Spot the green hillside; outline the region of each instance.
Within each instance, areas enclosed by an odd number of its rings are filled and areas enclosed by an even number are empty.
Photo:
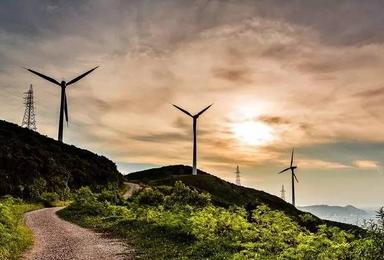
[[[72,145],[67,145],[59,142],[35,132],[4,121],[0,121],[0,196],[8,194],[29,199],[37,196],[43,192],[56,192],[59,194],[68,193],[72,190],[77,189],[83,186],[88,186],[94,190],[99,190],[105,187],[116,187],[121,185],[122,181],[122,176],[117,170],[116,165],[111,161],[103,156],[97,155],[89,151],[78,148]]]
[[[243,206],[250,211],[254,209],[259,205],[264,204],[273,210],[278,210],[282,211],[300,224],[311,230],[316,230],[318,225],[323,224],[327,224],[332,226],[336,226],[345,230],[357,231],[360,229],[355,226],[347,224],[319,219],[318,217],[299,210],[290,204],[278,197],[259,190],[235,185],[235,184],[225,181],[215,176],[199,170],[197,176],[193,176],[191,166],[175,165],[157,168],[131,173],[125,176],[126,181],[156,186],[165,185],[172,185],[179,180],[187,185],[196,189],[202,192],[207,192],[211,194],[213,203],[219,206],[227,207],[233,205]]]

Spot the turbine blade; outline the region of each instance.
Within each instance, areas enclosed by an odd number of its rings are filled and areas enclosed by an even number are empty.
[[[68,126],[68,106],[66,92],[64,95],[64,107],[65,117],[67,124],[67,128]]]
[[[293,147],[291,157],[291,161],[290,165],[292,168],[293,164],[294,150],[294,149]]]
[[[180,107],[176,105],[172,104],[172,105],[184,113],[192,117],[193,117],[192,114],[191,114],[187,111]]]
[[[61,86],[59,82],[56,80],[43,74],[38,72],[31,69],[24,68],[34,74],[39,76],[57,85]]]
[[[299,183],[299,182],[295,174],[293,172],[293,175],[297,183]]]
[[[289,167],[279,172],[278,174],[280,174],[284,172],[290,170],[288,169],[292,169]]]
[[[67,86],[76,82],[92,72],[93,71],[99,67],[100,66],[96,66],[96,67],[88,71],[73,79],[67,83]]]
[[[208,106],[201,111],[197,114],[194,116],[198,117],[211,107],[213,104],[212,104]]]

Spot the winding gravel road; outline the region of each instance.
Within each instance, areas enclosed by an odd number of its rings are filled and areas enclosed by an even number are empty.
[[[125,194],[123,194],[123,198],[127,199],[131,197],[134,193],[141,190],[143,188],[138,184],[128,182],[124,182],[124,184],[128,186],[128,188]]]
[[[24,257],[24,259],[33,260],[89,260],[93,259],[97,260],[130,259],[134,259],[134,252],[132,248],[128,248],[126,244],[120,240],[107,238],[102,234],[97,233],[60,219],[55,213],[62,208],[46,208],[26,213],[26,222],[33,232],[34,236],[34,243],[33,247]]]

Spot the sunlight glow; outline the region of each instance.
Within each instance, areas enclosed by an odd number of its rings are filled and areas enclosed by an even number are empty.
[[[233,126],[233,131],[236,138],[240,141],[245,144],[252,145],[261,145],[273,140],[274,138],[272,128],[265,124],[260,122],[251,121],[247,121],[245,122],[235,123]]]

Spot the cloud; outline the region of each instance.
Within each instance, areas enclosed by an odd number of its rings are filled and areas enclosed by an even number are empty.
[[[267,182],[274,178],[269,174],[288,157],[291,146],[298,148],[299,167],[304,167],[308,172],[321,171],[342,175],[344,171],[353,171],[355,161],[380,162],[384,155],[383,141],[382,88],[382,69],[384,65],[383,4],[379,1],[342,0],[338,1],[231,0],[167,1],[102,1],[42,1],[32,0],[22,4],[17,1],[4,0],[0,8],[0,81],[0,116],[8,121],[19,122],[23,112],[21,96],[30,83],[34,84],[37,104],[39,131],[52,137],[56,137],[59,95],[58,89],[22,70],[21,66],[33,67],[57,78],[70,78],[100,63],[99,69],[68,89],[70,116],[70,127],[65,130],[65,141],[109,156],[122,164],[159,165],[174,163],[189,163],[191,155],[191,122],[169,104],[174,103],[197,112],[209,103],[216,103],[198,122],[199,165],[211,171],[232,172],[235,163],[241,164]],[[245,120],[258,120],[273,128],[274,142],[257,146],[246,146],[233,136],[233,124]]]
[[[377,98],[383,95],[384,95],[384,87],[380,87],[378,88],[372,89],[361,91],[357,93],[356,93],[353,95],[357,97],[372,98]]]
[[[302,159],[301,158],[299,167],[301,168],[308,169],[321,169],[326,170],[333,169],[338,170],[343,169],[347,169],[351,167],[337,162],[324,161],[320,160],[314,160]]]
[[[279,116],[262,115],[258,117],[257,116],[257,120],[259,120],[268,124],[289,124],[290,122],[291,121],[287,119]]]
[[[215,77],[235,83],[241,83],[241,82],[245,83],[249,83],[253,82],[251,81],[249,76],[250,72],[249,69],[243,68],[238,67],[240,68],[232,67],[234,68],[216,68],[212,69],[212,72]]]
[[[354,166],[358,168],[365,169],[377,169],[378,167],[378,163],[376,161],[362,160],[356,160],[358,161],[354,161]]]

